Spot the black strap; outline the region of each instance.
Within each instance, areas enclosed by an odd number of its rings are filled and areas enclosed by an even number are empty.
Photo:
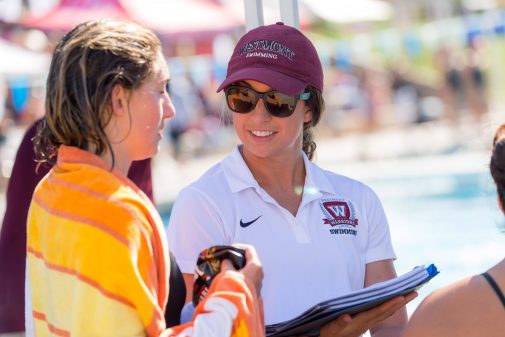
[[[501,290],[497,284],[491,276],[486,272],[485,272],[481,274],[486,279],[493,289],[502,303],[505,309],[505,297]]]
[[[186,294],[186,290],[184,280],[182,274],[172,253],[170,251],[170,266],[169,289],[169,293],[165,315],[166,326],[171,327],[180,324],[180,318],[181,312],[185,302]]]

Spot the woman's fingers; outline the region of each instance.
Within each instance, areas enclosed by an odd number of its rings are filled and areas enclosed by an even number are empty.
[[[417,292],[414,291],[404,296],[397,296],[378,306],[357,314],[352,317],[347,314],[342,315],[322,327],[320,337],[355,337],[359,336],[365,332],[371,327],[380,322],[386,319],[403,307],[417,296]]]
[[[245,266],[241,269],[237,271],[244,275],[249,281],[253,283],[258,295],[260,294],[262,285],[263,275],[263,270],[262,265],[259,259],[256,251],[254,247],[250,245],[244,244],[233,244],[234,247],[240,248],[245,250],[245,257],[246,261]],[[224,258],[221,262],[221,271],[236,270],[230,260]]]

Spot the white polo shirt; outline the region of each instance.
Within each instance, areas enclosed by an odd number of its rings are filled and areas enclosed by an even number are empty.
[[[194,273],[197,256],[202,249],[218,244],[247,243],[255,246],[264,269],[264,277],[262,289],[266,324],[272,324],[293,318],[318,302],[355,290],[363,288],[366,263],[395,258],[390,238],[389,228],[382,206],[375,193],[367,186],[359,182],[321,169],[304,156],[306,175],[303,197],[296,217],[282,207],[260,187],[236,148],[229,156],[206,172],[200,179],[183,189],[177,198],[171,214],[168,230],[169,245],[183,273]]]

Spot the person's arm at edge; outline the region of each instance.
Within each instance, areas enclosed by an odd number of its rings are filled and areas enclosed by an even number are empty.
[[[499,336],[504,330],[503,311],[494,292],[487,282],[479,275],[472,275],[435,290],[429,294],[417,307],[404,330],[402,337],[434,336]],[[497,311],[489,310],[489,306],[493,306],[493,301]],[[495,328],[496,332],[492,333],[489,329]],[[502,325],[496,325],[499,321]],[[497,315],[493,317],[493,312]]]
[[[416,309],[409,321],[401,337],[405,337],[428,336],[439,336],[437,329],[433,329],[434,324],[439,326],[440,312],[433,307],[433,293],[424,299],[419,305]],[[428,329],[430,331],[425,331]],[[435,313],[435,316],[432,314]]]

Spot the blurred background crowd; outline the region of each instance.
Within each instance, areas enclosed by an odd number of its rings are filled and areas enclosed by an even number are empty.
[[[435,121],[447,123],[480,122],[489,114],[501,111],[505,105],[504,88],[505,67],[501,56],[505,48],[505,1],[495,0],[388,0],[354,0],[350,2],[326,0],[299,0],[300,27],[316,45],[325,70],[325,96],[327,107],[323,122],[319,127],[319,135],[337,136],[345,133],[370,132],[378,129],[403,127]],[[52,48],[62,34],[79,22],[96,17],[109,17],[131,19],[155,30],[161,38],[172,75],[171,94],[178,114],[166,129],[168,146],[175,159],[182,159],[222,149],[234,143],[222,98],[214,90],[225,75],[226,65],[235,42],[245,29],[243,1],[232,0],[0,0],[0,150],[0,174],[4,184],[9,175],[19,133],[44,112],[44,83]],[[265,24],[274,23],[280,19],[278,1],[263,0]]]

